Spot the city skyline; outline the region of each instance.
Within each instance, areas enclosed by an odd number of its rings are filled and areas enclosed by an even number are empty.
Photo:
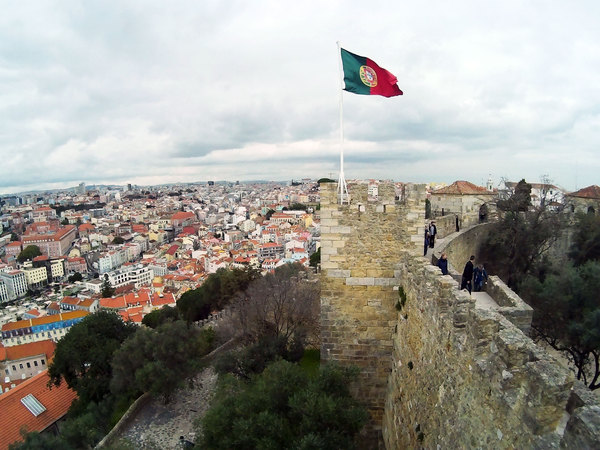
[[[388,99],[343,93],[345,178],[371,178],[423,183],[467,180],[479,184],[504,177],[512,181],[539,182],[543,175],[570,191],[596,183],[600,161],[595,152],[599,136],[600,92],[594,80],[600,61],[600,32],[596,25],[600,5],[585,1],[565,8],[559,3],[522,4],[514,1],[492,6],[470,1],[416,5],[384,3],[373,9],[363,2],[290,4],[266,1],[254,3],[186,2],[168,6],[155,2],[114,4],[65,2],[57,3],[33,2],[11,5],[0,20],[0,130],[0,194],[71,187],[80,184],[152,185],[203,180],[283,180],[337,176],[339,168],[339,64],[336,41],[354,53],[372,58],[396,76],[405,96]]]

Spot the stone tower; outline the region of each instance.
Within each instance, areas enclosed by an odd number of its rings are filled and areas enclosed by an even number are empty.
[[[426,195],[424,185],[406,185],[397,197],[394,183],[379,183],[378,198],[369,197],[367,185],[349,186],[350,205],[339,205],[337,201],[337,183],[323,183],[321,187],[321,258],[322,278],[321,311],[322,360],[358,366],[360,370],[357,397],[366,403],[372,418],[363,435],[365,447],[377,448],[381,446],[381,430],[387,382],[392,367],[393,333],[397,321],[398,281],[395,277],[395,267],[401,250],[417,255],[423,253],[423,232]]]

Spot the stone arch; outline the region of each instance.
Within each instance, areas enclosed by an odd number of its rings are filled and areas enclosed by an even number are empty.
[[[479,223],[482,223],[487,221],[489,216],[489,212],[488,209],[487,204],[484,203],[479,209]]]
[[[595,210],[593,206],[589,206],[587,209],[587,214],[595,215],[593,214],[595,214]]]

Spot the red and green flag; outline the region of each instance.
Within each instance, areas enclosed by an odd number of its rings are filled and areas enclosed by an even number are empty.
[[[397,84],[397,78],[391,73],[368,58],[354,54],[342,48],[341,49],[341,57],[343,66],[345,90],[356,94],[367,95],[379,95],[389,97],[403,95]]]

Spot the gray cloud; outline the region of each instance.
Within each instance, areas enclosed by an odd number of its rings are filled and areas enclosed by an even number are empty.
[[[386,2],[376,9],[356,0],[339,4],[308,1],[294,4],[263,0],[256,2],[183,1],[169,6],[159,1],[67,2],[22,2],[4,9],[0,24],[0,192],[86,181],[157,183],[211,178],[228,179],[318,177],[339,168],[339,87],[336,39],[353,52],[370,57],[396,75],[406,95],[391,99],[343,94],[346,173],[347,177],[390,178],[412,181],[452,181],[458,177],[478,182],[490,176],[536,180],[545,172],[570,189],[597,183],[600,88],[596,81],[600,60],[599,5],[591,0],[566,7],[550,2],[541,7],[513,1],[491,6],[469,0],[409,5]]]

